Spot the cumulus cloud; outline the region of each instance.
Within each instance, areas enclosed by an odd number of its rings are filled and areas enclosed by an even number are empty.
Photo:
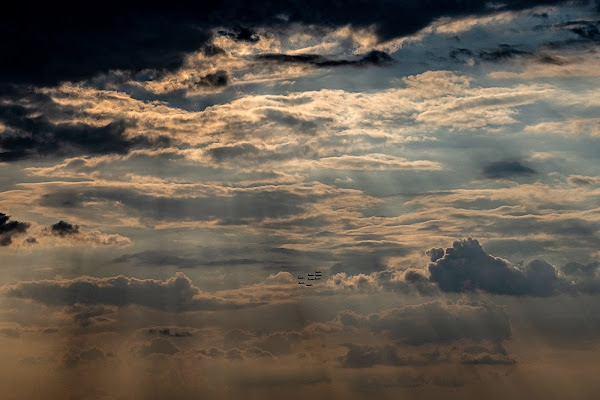
[[[593,294],[600,292],[600,280],[596,274],[597,266],[596,262],[585,264],[574,262],[569,262],[559,270],[552,265],[542,260],[534,259],[522,265],[512,265],[507,261],[487,254],[478,241],[469,239],[454,242],[453,247],[446,249],[445,255],[429,265],[430,279],[437,284],[442,291],[451,292],[469,292],[479,290],[495,294],[522,296],[536,296],[541,297],[564,294]]]
[[[343,272],[334,274],[327,280],[326,285],[331,288],[340,289],[361,293],[385,291],[396,292],[406,294],[434,295],[439,292],[436,286],[420,271],[412,269],[408,269],[404,271],[396,270],[387,270],[375,272],[367,275],[362,273],[354,275],[349,275]]]
[[[431,280],[437,283],[442,291],[455,292],[481,290],[497,294],[546,296],[555,293],[559,286],[560,282],[555,268],[544,261],[534,260],[527,264],[524,270],[517,269],[505,260],[488,255],[476,239],[468,239],[454,242],[453,247],[446,249],[445,255],[429,265]]]
[[[17,82],[51,85],[66,80],[79,80],[112,70],[126,70],[137,72],[147,69],[173,70],[181,66],[186,53],[199,48],[209,40],[211,29],[218,28],[229,38],[252,45],[262,42],[253,30],[254,26],[282,26],[282,19],[277,17],[285,14],[287,23],[340,27],[348,25],[365,28],[375,25],[377,38],[385,40],[413,34],[439,18],[449,16],[489,15],[506,11],[526,9],[540,3],[511,0],[492,8],[484,1],[475,1],[460,5],[438,0],[421,4],[375,1],[367,4],[354,0],[341,7],[334,1],[315,1],[301,2],[290,0],[261,4],[243,4],[229,1],[209,6],[199,5],[183,7],[179,1],[168,3],[161,11],[149,10],[140,13],[138,7],[112,2],[92,14],[67,6],[46,6],[18,14],[8,13],[13,18],[3,17],[2,24],[4,36],[19,34],[20,40],[4,43],[1,49],[7,62],[3,63],[1,71],[3,78]],[[22,53],[24,48],[37,55],[35,59]],[[112,18],[114,9],[119,9],[119,19]],[[557,0],[546,0],[543,4],[557,4]],[[129,24],[121,24],[120,20],[128,20]]]
[[[57,223],[50,226],[51,233],[62,237],[70,235],[79,234],[79,225],[73,225],[67,222],[61,220]]]
[[[157,309],[179,311],[198,310],[236,309],[254,306],[258,304],[242,303],[222,299],[203,292],[198,287],[194,286],[189,278],[182,273],[178,273],[173,277],[165,281],[149,279],[130,278],[123,276],[104,278],[98,278],[83,276],[68,280],[64,279],[58,280],[24,281],[2,286],[2,292],[5,296],[32,300],[49,305],[101,304],[117,306],[138,305]]]

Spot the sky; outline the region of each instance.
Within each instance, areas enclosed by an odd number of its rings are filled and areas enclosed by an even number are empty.
[[[296,1],[231,1],[192,5],[174,0],[158,7],[142,2],[103,2],[91,10],[71,5],[9,6],[0,18],[0,158],[0,393],[2,399],[299,399],[428,398],[471,399],[597,399],[600,385],[596,375],[600,344],[600,5],[594,1]]]

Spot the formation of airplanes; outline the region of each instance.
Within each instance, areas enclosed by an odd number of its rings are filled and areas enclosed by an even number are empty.
[[[310,281],[321,280],[322,275],[321,271],[314,271],[314,273],[308,273],[307,276],[307,280]],[[313,285],[313,283],[310,283],[304,282],[305,278],[304,276],[298,276],[298,284],[304,285],[308,287],[314,286]]]

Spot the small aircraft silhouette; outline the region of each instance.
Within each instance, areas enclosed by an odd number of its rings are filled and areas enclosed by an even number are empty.
[[[321,271],[315,271],[315,274],[321,274]]]
[[[306,286],[314,286],[311,284],[306,284]]]
[[[298,284],[306,284],[303,282],[298,282]]]
[[[314,274],[308,274],[308,276],[314,276]]]
[[[315,280],[315,278],[308,278],[308,280]]]

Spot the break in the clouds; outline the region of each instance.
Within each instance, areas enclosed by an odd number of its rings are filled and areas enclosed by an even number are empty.
[[[101,3],[91,12],[71,5],[5,6],[0,21],[0,185],[0,349],[0,398],[28,399],[223,398],[464,398],[595,399],[600,388],[596,376],[600,331],[600,241],[599,6],[597,1],[346,1],[288,1],[188,3]]]

